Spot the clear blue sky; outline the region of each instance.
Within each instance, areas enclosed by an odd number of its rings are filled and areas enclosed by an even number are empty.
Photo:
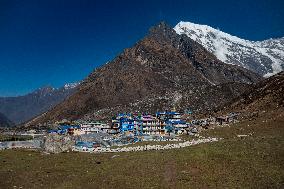
[[[260,40],[284,36],[284,1],[262,0],[237,0],[231,1],[193,0],[142,0],[138,1],[114,0],[75,0],[0,0],[0,96],[12,96],[25,94],[37,88],[47,85],[58,87],[66,83],[82,80],[96,67],[112,59],[126,47],[131,47],[134,43],[145,35],[150,27],[163,20],[174,26],[181,20],[208,25],[237,36],[251,40]]]

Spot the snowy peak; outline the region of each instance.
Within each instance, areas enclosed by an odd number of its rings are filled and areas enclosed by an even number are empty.
[[[31,93],[29,94],[33,94],[43,96],[53,93],[56,89],[50,86],[46,86],[42,87],[38,89]]]
[[[284,69],[284,38],[274,39],[270,39],[262,41],[251,41],[240,38],[221,31],[206,25],[195,24],[190,22],[179,22],[173,29],[179,34],[184,34],[197,42],[205,47],[209,51],[213,53],[218,59],[226,63],[238,65],[244,67],[262,75],[266,76],[270,76],[276,74]]]
[[[80,83],[81,82],[76,82],[74,83],[68,83],[63,86],[63,87],[65,90],[70,89],[76,88]]]
[[[73,83],[68,83],[63,86],[59,88],[55,88],[51,86],[45,86],[38,89],[31,93],[32,94],[37,94],[43,96],[48,95],[52,95],[52,94],[60,91],[63,92],[66,90],[72,90],[76,88],[80,83],[81,82],[77,82]]]

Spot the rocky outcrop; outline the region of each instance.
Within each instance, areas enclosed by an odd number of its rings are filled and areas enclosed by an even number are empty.
[[[71,151],[73,146],[75,145],[75,139],[73,136],[67,135],[66,135],[48,134],[44,140],[44,146],[43,148],[45,152],[52,153],[57,153]]]

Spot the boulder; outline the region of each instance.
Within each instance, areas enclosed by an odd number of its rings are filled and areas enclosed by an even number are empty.
[[[75,138],[71,136],[67,135],[60,135],[54,134],[50,134],[48,135],[47,135],[44,141],[44,151],[48,152],[49,153],[58,153],[70,151],[72,150],[72,146],[76,145],[75,144]]]

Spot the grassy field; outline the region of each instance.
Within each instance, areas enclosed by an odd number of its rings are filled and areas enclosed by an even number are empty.
[[[53,155],[43,155],[39,152],[24,150],[6,150],[0,152],[0,188],[96,188],[259,188],[284,188],[284,119],[278,118],[275,120],[262,118],[254,121],[245,121],[229,127],[210,129],[203,132],[202,136],[212,136],[225,138],[223,140],[215,143],[210,143],[179,149],[172,150],[106,154],[70,153],[55,154]],[[252,136],[242,137],[236,137],[240,134],[249,134]]]

